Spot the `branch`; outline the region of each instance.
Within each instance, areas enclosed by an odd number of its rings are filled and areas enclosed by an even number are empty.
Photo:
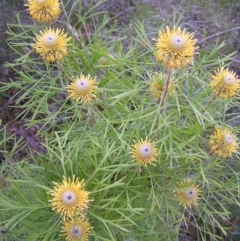
[[[160,17],[164,22],[165,18],[164,19],[163,14],[161,8],[160,1],[159,0],[155,0],[155,2],[157,6]]]
[[[238,27],[236,27],[225,31],[219,32],[213,35],[211,35],[206,38],[199,41],[197,42],[200,44],[204,42],[205,41],[210,39],[224,34],[230,32],[238,30],[240,30],[240,26]]]

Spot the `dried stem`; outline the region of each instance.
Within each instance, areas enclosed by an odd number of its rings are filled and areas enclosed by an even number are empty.
[[[160,18],[164,21],[165,19],[163,16],[162,9],[160,3],[160,1],[159,0],[155,0],[155,2],[157,6]]]
[[[205,114],[207,109],[213,102],[216,98],[216,95],[212,97],[212,98],[207,105],[205,109],[202,113],[203,114]]]
[[[229,235],[231,232],[233,228],[236,224],[238,220],[238,218],[236,218],[234,222],[232,224],[229,230],[228,231],[228,232],[224,240],[225,241],[227,241],[229,237]]]
[[[165,101],[169,86],[170,83],[171,71],[169,68],[167,74],[167,79],[164,90],[161,100],[159,101],[159,105],[162,106],[163,106]]]
[[[219,32],[215,34],[211,35],[206,38],[203,39],[197,42],[200,44],[203,42],[215,37],[217,37],[226,33],[238,30],[240,29],[240,25],[239,27],[236,27],[225,31]]]

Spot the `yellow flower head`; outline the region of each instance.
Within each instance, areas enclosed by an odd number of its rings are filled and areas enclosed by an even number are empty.
[[[67,44],[70,39],[71,38],[67,38],[67,34],[63,32],[63,30],[56,29],[56,30],[49,28],[50,29],[45,29],[45,31],[41,31],[39,32],[41,33],[36,35],[35,44],[34,42],[33,46],[38,54],[40,54],[43,59],[49,62],[53,62],[62,60],[67,54]]]
[[[193,39],[193,34],[191,33],[192,34],[187,33],[185,29],[182,32],[179,26],[178,28],[174,27],[171,31],[168,26],[166,29],[167,30],[159,31],[159,35],[156,46],[156,60],[162,62],[168,67],[172,69],[173,68],[182,68],[188,65],[193,58],[194,55],[197,48],[195,45],[197,41],[196,39]]]
[[[37,21],[45,23],[48,23],[52,21],[57,18],[60,13],[60,5],[59,0],[29,0],[26,2],[28,3],[24,5],[28,7],[28,10],[32,18]]]
[[[210,86],[212,89],[214,94],[219,97],[219,98],[224,99],[230,98],[236,95],[238,95],[240,88],[240,79],[238,79],[235,73],[227,69],[219,69],[214,73],[216,74],[211,75],[212,81],[210,82]]]
[[[228,128],[223,128],[215,127],[215,132],[214,134],[210,136],[210,140],[209,142],[211,150],[210,151],[215,154],[222,158],[231,157],[233,153],[238,153],[237,148],[238,150],[238,146],[237,139],[236,135],[232,133],[233,132],[227,129]]]
[[[91,76],[90,75],[84,76],[82,73],[81,75],[76,77],[75,81],[71,84],[66,87],[69,89],[69,97],[71,97],[77,101],[77,102],[80,101],[85,104],[87,104],[93,101],[96,97],[95,93],[97,88],[98,88],[97,85],[96,78],[91,78]]]
[[[59,236],[66,236],[66,240],[69,241],[87,241],[88,239],[89,234],[91,233],[90,230],[90,226],[88,222],[83,220],[82,218],[79,218],[75,219],[71,219],[63,223],[63,226],[61,232],[64,233]]]
[[[55,186],[54,189],[48,192],[52,197],[52,199],[48,201],[51,203],[52,209],[61,214],[65,221],[65,217],[73,217],[77,215],[83,215],[83,213],[84,209],[88,208],[89,198],[89,192],[88,192],[83,189],[84,183],[83,179],[80,183],[77,177],[76,180],[74,175],[72,181],[69,177],[67,180],[64,176],[63,182],[61,184],[54,182],[53,182]]]
[[[151,82],[150,87],[149,89],[151,93],[154,98],[160,99],[165,88],[167,79],[167,75],[162,73],[155,73],[150,75]],[[174,90],[173,85],[171,79],[169,84],[168,91],[171,96],[174,92]]]
[[[136,161],[140,164],[138,165],[142,165],[146,166],[148,164],[153,164],[154,161],[156,161],[157,152],[157,148],[155,146],[154,142],[150,142],[146,137],[146,140],[141,139],[139,142],[134,141],[135,143],[131,146],[131,150],[130,154],[133,159],[133,161]]]
[[[190,184],[191,180],[192,179],[185,179],[181,182],[179,182],[178,181],[176,190],[174,191],[174,195],[179,201],[180,202],[179,205],[183,205],[185,207],[183,208],[190,207],[193,205],[198,205],[197,201],[201,198],[199,196],[201,192],[201,190],[198,185],[192,184]]]

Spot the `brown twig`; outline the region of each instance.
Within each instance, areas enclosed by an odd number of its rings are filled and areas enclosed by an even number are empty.
[[[236,27],[225,31],[219,32],[215,34],[211,35],[206,38],[203,39],[197,42],[200,44],[203,43],[203,42],[215,37],[217,37],[226,33],[238,30],[240,29],[240,25],[239,27]]]
[[[227,235],[225,237],[224,241],[228,241],[227,240],[231,231],[237,222],[237,217],[234,222],[233,221],[232,225],[228,231]]]
[[[167,79],[164,90],[162,97],[159,104],[161,106],[163,106],[165,101],[169,86],[171,77],[171,71],[169,68],[167,74]]]
[[[160,4],[160,0],[155,0],[155,4],[156,3],[160,18],[164,21],[165,19],[163,16],[162,9]]]
[[[207,108],[211,105],[216,98],[217,96],[216,95],[212,97],[212,98],[207,105],[204,111],[202,111],[202,115],[206,113]]]

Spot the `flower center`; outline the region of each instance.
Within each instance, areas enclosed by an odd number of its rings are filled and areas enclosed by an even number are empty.
[[[196,197],[196,190],[192,189],[194,188],[191,188],[187,189],[184,193],[185,197],[188,199],[194,199],[192,198]]]
[[[76,85],[76,89],[81,92],[83,92],[89,89],[89,81],[85,79],[79,79],[78,81],[77,79]]]
[[[224,83],[228,86],[230,86],[234,84],[235,80],[232,76],[225,76],[223,82],[224,80]]]
[[[76,200],[76,196],[74,192],[70,191],[65,191],[62,195],[62,200],[65,204],[69,204],[69,205],[73,204]]]
[[[146,158],[151,156],[152,154],[152,147],[146,144],[143,144],[139,149],[139,155],[140,153],[141,157]]]
[[[170,44],[173,49],[177,51],[178,50],[183,49],[181,48],[185,47],[186,42],[183,37],[179,35],[177,35],[173,36],[170,40]]]
[[[57,41],[57,37],[55,35],[51,34],[47,34],[46,36],[45,34],[44,41],[43,39],[44,44],[48,46],[52,46],[56,45]]]
[[[225,134],[224,137],[224,144],[228,146],[231,145],[232,145],[233,141],[234,141],[231,135],[229,134]]]
[[[40,4],[45,2],[47,0],[36,0],[37,3],[41,3]]]
[[[72,231],[70,231],[72,236],[77,238],[81,236],[82,232],[82,228],[80,226],[76,225],[72,227],[71,230]]]

